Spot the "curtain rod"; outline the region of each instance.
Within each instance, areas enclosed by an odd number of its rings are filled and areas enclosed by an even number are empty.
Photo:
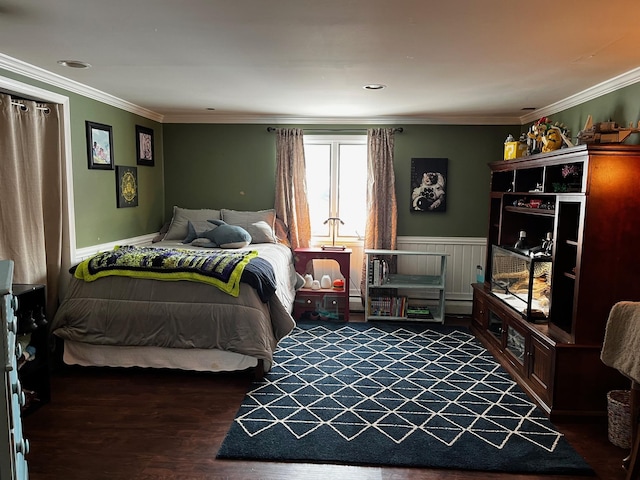
[[[29,108],[23,103],[17,102],[13,100],[11,101],[11,105],[12,105],[20,107],[23,111],[25,111]],[[38,110],[47,111],[48,113],[49,109],[48,107],[44,107],[36,106],[35,108]]]
[[[304,132],[366,132],[367,130],[366,128],[354,129],[304,129]],[[394,132],[401,133],[403,132],[403,128],[401,127],[394,128]],[[267,132],[273,132],[278,129],[275,127],[267,127]]]

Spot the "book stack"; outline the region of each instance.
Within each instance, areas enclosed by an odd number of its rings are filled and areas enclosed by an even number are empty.
[[[370,297],[369,300],[368,310],[370,316],[381,316],[404,317],[406,313],[407,297],[401,296],[378,296],[374,297]]]
[[[406,309],[406,314],[407,318],[422,319],[433,319],[433,316],[428,306],[421,306],[409,305]]]
[[[388,274],[388,264],[386,260],[379,258],[375,258],[371,260],[369,268],[369,284],[373,286],[380,286],[385,284],[387,280]]]

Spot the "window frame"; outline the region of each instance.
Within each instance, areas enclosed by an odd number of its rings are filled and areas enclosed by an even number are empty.
[[[340,145],[362,145],[367,146],[367,134],[312,134],[308,135],[304,135],[304,145],[330,145],[330,211],[329,217],[339,216],[338,212],[339,204],[339,170],[338,170],[340,158]],[[364,231],[361,236],[353,235],[344,236],[340,234],[340,227],[339,222],[335,222],[335,240],[342,244],[347,243],[364,243]],[[333,241],[332,230],[330,226],[328,230],[328,235],[322,236],[312,235],[312,243],[329,243]]]

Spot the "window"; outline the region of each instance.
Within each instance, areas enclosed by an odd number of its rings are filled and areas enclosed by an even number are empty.
[[[310,213],[312,238],[316,241],[325,243],[332,241],[335,235],[336,242],[352,242],[363,239],[365,231],[366,209],[367,155],[367,137],[362,135],[332,136],[323,135],[319,136],[308,135],[304,137],[305,151],[307,191]],[[344,223],[327,221],[330,217],[339,217]]]

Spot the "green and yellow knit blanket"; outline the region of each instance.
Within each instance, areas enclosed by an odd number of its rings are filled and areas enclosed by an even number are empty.
[[[238,297],[242,272],[251,259],[258,256],[257,251],[196,251],[192,250],[128,246],[120,246],[109,252],[103,252],[83,261],[76,267],[74,277],[86,281],[93,281],[106,276],[126,276],[130,277],[173,281],[184,280],[201,282],[213,285],[233,296]]]

